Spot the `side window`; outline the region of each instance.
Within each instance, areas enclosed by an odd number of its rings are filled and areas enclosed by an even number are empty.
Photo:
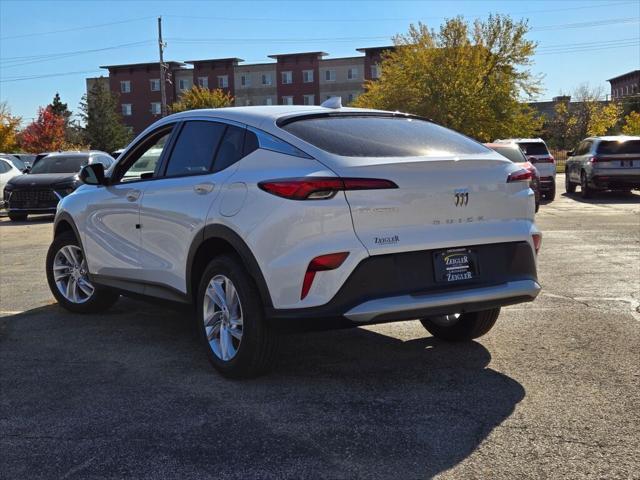
[[[587,154],[591,152],[592,148],[594,142],[592,141],[588,141],[586,142],[585,143],[585,149],[584,154]]]
[[[10,167],[7,163],[6,161],[0,160],[0,174],[9,172],[11,168]]]
[[[156,171],[160,157],[170,138],[171,134],[171,130],[165,131],[153,136],[138,149],[134,152],[133,156],[126,160],[127,167],[125,167],[125,171],[120,174],[120,182],[130,182],[153,177]]]
[[[225,125],[219,123],[204,121],[190,121],[185,123],[181,130],[170,157],[168,163],[165,175],[168,177],[198,174],[209,172],[212,166],[215,153],[225,130]]]
[[[257,135],[253,132],[247,129],[245,135],[243,151],[243,157],[248,155],[259,148],[259,141]]]
[[[229,125],[226,130],[224,136],[217,153],[214,165],[214,170],[219,171],[223,170],[234,164],[244,156],[243,151],[245,135],[246,129]]]

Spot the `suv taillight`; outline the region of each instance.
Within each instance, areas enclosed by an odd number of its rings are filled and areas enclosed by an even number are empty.
[[[388,180],[364,178],[313,177],[269,180],[258,183],[258,187],[263,190],[274,195],[289,199],[298,200],[319,200],[332,198],[339,191],[359,190],[392,189],[398,188],[397,184]]]
[[[522,169],[511,173],[507,178],[507,183],[526,181],[527,182],[532,180],[533,176],[532,172],[527,169]]]

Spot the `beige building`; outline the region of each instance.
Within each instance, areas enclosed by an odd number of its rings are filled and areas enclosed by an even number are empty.
[[[346,106],[351,103],[354,99],[364,91],[363,85],[364,79],[364,57],[349,57],[343,58],[321,60],[319,67],[320,98],[318,104],[331,97],[338,96],[342,97],[342,104]]]
[[[235,106],[258,105],[278,105],[277,91],[276,65],[273,63],[265,63],[263,64],[255,64],[237,65],[234,72],[235,98]]]

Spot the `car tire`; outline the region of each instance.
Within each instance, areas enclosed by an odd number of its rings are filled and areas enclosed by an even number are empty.
[[[576,184],[572,182],[571,181],[569,177],[569,173],[565,171],[565,189],[567,193],[571,194],[575,193],[576,189]]]
[[[593,190],[589,185],[587,179],[586,173],[583,170],[581,173],[581,194],[582,198],[587,199],[589,199],[593,197]]]
[[[548,201],[553,201],[555,198],[556,194],[556,190],[555,183],[554,184],[550,190],[545,193],[545,199]]]
[[[66,232],[55,237],[49,248],[46,259],[46,270],[47,280],[51,291],[59,304],[67,310],[76,313],[96,313],[104,311],[113,305],[119,299],[119,294],[109,288],[92,284],[89,279],[83,250],[73,232]]]
[[[11,221],[24,221],[27,219],[28,215],[24,213],[18,213],[10,212],[9,211],[8,216]]]
[[[197,329],[208,358],[213,367],[224,376],[230,378],[251,378],[264,373],[270,369],[276,357],[279,336],[266,321],[263,304],[258,290],[253,280],[236,257],[229,255],[222,255],[211,259],[204,272],[199,283],[196,315]]]
[[[469,341],[482,336],[489,332],[496,322],[500,313],[500,308],[493,309],[476,312],[461,313],[456,319],[446,318],[454,315],[450,315],[424,318],[420,320],[425,329],[435,337],[444,340],[454,342]]]

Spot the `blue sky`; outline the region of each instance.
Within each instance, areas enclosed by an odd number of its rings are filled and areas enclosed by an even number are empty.
[[[534,72],[544,75],[544,92],[540,98],[547,99],[562,92],[569,92],[584,82],[609,90],[606,79],[640,67],[640,1],[460,1],[235,1],[231,2],[147,1],[26,1],[0,0],[0,100],[8,102],[13,112],[29,120],[34,117],[38,106],[48,104],[57,90],[74,111],[85,89],[84,77],[100,75],[99,65],[153,61],[157,59],[156,16],[163,15],[163,31],[167,44],[165,60],[184,60],[207,58],[240,57],[249,62],[267,62],[269,54],[299,51],[322,50],[334,57],[358,55],[355,48],[390,44],[393,35],[407,30],[408,24],[420,21],[435,28],[446,18],[459,15],[472,19],[494,13],[510,14],[515,18],[527,18],[532,28],[529,38],[539,42],[539,52],[535,58]],[[69,75],[27,79],[27,77],[60,73]],[[94,50],[80,54],[60,55],[87,50]]]

